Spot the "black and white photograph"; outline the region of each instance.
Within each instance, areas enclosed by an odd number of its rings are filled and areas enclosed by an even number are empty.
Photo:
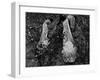
[[[12,16],[11,23],[12,36],[11,41],[12,45],[11,60],[11,69],[12,67],[11,74],[15,77],[21,77],[26,76],[24,77],[39,76],[49,76],[54,75],[52,76],[61,75],[78,74],[90,73],[95,72],[96,68],[96,63],[97,65],[99,60],[95,60],[100,56],[96,54],[97,49],[95,45],[97,35],[96,34],[96,16],[96,9],[83,6],[83,7],[66,6],[65,7],[60,5],[59,6],[41,5],[34,5],[30,3],[12,3]]]
[[[47,13],[25,12],[25,49],[26,47],[25,52],[25,66],[28,67],[38,67],[53,66],[57,66],[80,65],[86,65],[90,64],[90,23],[90,15],[74,14],[67,14],[51,13]]]

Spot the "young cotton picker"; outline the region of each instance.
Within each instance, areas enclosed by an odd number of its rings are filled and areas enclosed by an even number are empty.
[[[76,53],[77,49],[74,45],[73,42],[74,42],[71,32],[70,27],[74,27],[73,24],[72,20],[73,21],[75,21],[75,18],[73,16],[69,15],[70,16],[67,16],[63,23],[63,32],[64,36],[63,43],[63,50],[62,51],[64,62],[74,62],[76,58]],[[71,21],[70,24],[71,23],[69,26],[69,20]]]

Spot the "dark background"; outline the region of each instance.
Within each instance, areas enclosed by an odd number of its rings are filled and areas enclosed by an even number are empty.
[[[50,14],[44,13],[36,13],[26,12],[26,67],[44,66],[48,66],[61,65],[74,65],[89,64],[90,60],[89,62],[89,25],[90,27],[89,22],[89,15],[73,15],[75,18],[75,23],[74,28],[70,28],[75,42],[75,46],[78,48],[77,53],[77,57],[75,61],[76,62],[70,63],[65,63],[63,60],[61,52],[62,50],[63,44],[62,46],[63,41],[63,37],[62,30],[63,32],[63,27],[60,20],[61,20],[60,16],[64,16],[64,14],[54,14],[48,13]],[[49,40],[50,38],[50,43],[47,49],[45,49],[41,51],[39,51],[36,47],[40,39],[40,38],[42,31],[42,25],[45,20],[49,18],[51,19],[56,22],[54,23],[57,24],[57,28],[56,29],[53,33],[54,34],[50,35]],[[66,15],[68,15],[67,13]]]

